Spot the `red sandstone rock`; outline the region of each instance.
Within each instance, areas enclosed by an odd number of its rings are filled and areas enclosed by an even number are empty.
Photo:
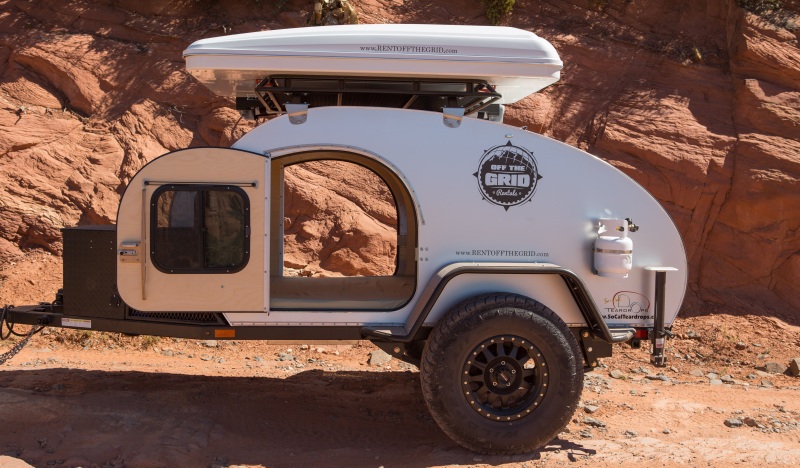
[[[503,23],[533,31],[552,41],[566,63],[560,83],[507,109],[507,122],[557,138],[601,156],[649,189],[671,213],[683,235],[690,261],[690,298],[718,302],[746,312],[765,303],[784,314],[800,314],[796,290],[800,289],[800,60],[797,5],[787,1],[778,21],[745,12],[732,1],[702,0],[679,6],[669,0],[589,2],[554,0],[518,3]],[[191,41],[204,37],[299,25],[307,17],[311,2],[292,0],[279,12],[268,2],[157,2],[149,0],[87,0],[71,2],[52,0],[0,0],[0,259],[15,258],[24,247],[60,252],[60,227],[76,223],[114,223],[119,195],[134,173],[155,156],[191,145],[229,145],[252,127],[238,117],[229,100],[218,98],[185,74],[181,52]],[[393,211],[390,198],[370,184],[342,183],[340,166],[291,169],[288,178],[286,264],[304,274],[390,274],[393,268]],[[481,2],[458,0],[403,2],[368,0],[356,4],[361,22],[486,23]]]

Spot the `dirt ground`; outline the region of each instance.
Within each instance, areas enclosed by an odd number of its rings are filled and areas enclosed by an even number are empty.
[[[783,364],[800,355],[800,327],[771,317],[709,314],[682,318],[675,325],[676,338],[668,342],[669,367],[659,370],[648,365],[648,351],[616,345],[615,355],[586,377],[581,407],[565,431],[542,450],[521,457],[482,456],[460,448],[438,429],[422,401],[417,367],[395,360],[379,365],[369,365],[370,354],[378,349],[368,342],[343,345],[315,344],[270,345],[259,342],[229,341],[211,342],[52,329],[35,336],[19,354],[0,367],[0,467],[25,466],[20,460],[37,467],[82,467],[365,466],[630,466],[647,462],[660,466],[795,465],[800,458],[800,378],[758,370],[770,362]],[[20,266],[42,274],[11,275],[0,269],[0,302],[39,294],[40,300],[59,279],[49,266],[58,260],[36,255],[20,260]],[[10,349],[14,341],[0,342],[0,353]],[[727,427],[727,420],[739,420],[741,427]]]

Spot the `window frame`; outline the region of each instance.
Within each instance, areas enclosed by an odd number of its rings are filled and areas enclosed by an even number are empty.
[[[240,186],[225,184],[176,184],[163,184],[155,190],[150,198],[150,246],[149,253],[150,261],[157,270],[166,274],[233,274],[243,270],[249,264],[251,245],[251,221],[250,201],[246,192]],[[157,205],[159,196],[166,191],[194,191],[200,193],[213,191],[228,192],[235,192],[240,196],[243,202],[244,216],[243,220],[244,240],[244,250],[241,263],[233,267],[167,268],[160,265],[156,259],[156,253],[158,249],[158,214]],[[205,262],[206,244],[204,226],[196,231],[200,234],[203,254],[203,262]],[[205,205],[201,202],[199,218],[205,220]]]
[[[406,180],[396,169],[377,155],[350,147],[332,147],[320,149],[313,148],[271,158],[269,190],[271,197],[266,208],[272,221],[269,226],[269,310],[290,312],[299,311],[328,312],[393,312],[407,306],[414,298],[419,287],[419,261],[416,256],[419,243],[419,226],[423,224],[419,211],[419,207]],[[291,277],[284,276],[283,252],[285,245],[284,235],[285,229],[284,222],[285,168],[304,162],[328,160],[343,161],[364,167],[377,175],[391,192],[397,214],[395,270],[392,276],[356,276],[321,278]],[[390,283],[402,278],[407,278],[412,282],[409,294],[394,298],[397,302],[389,306],[380,300],[363,299],[364,291],[377,293],[381,290],[377,285]],[[313,297],[319,298],[332,289],[340,290],[337,281],[365,288],[356,296],[342,296],[323,300],[325,308],[303,302],[309,292],[314,291]],[[296,294],[301,289],[304,294]]]

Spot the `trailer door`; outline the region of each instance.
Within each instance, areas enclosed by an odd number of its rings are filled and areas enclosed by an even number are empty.
[[[264,284],[265,252],[265,173],[269,168],[266,157],[244,151],[219,148],[196,148],[169,153],[152,161],[134,177],[123,196],[118,219],[118,287],[123,300],[134,309],[144,311],[185,312],[263,312],[266,301]]]

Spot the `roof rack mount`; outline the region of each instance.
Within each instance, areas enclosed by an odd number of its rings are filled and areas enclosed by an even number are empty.
[[[254,96],[236,97],[236,109],[253,118],[262,118],[287,113],[287,104],[306,104],[310,107],[337,106],[355,106],[386,107],[425,110],[441,112],[443,108],[464,108],[464,115],[471,115],[483,110],[497,101],[502,97],[493,86],[482,80],[395,78],[273,75],[265,78],[254,88]]]

